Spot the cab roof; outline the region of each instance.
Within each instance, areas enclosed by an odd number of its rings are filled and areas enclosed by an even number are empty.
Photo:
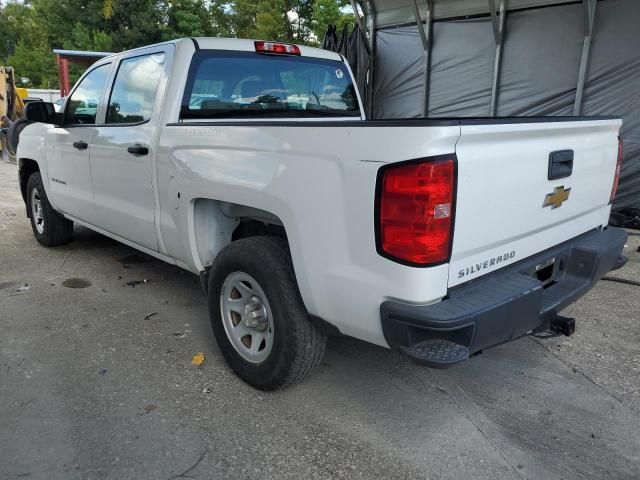
[[[255,52],[255,46],[254,42],[259,39],[244,39],[228,38],[206,37],[199,37],[192,39],[181,39],[181,41],[191,41],[195,40],[201,49],[229,50]],[[318,48],[301,45],[296,45],[299,47],[302,56],[319,58],[339,61],[343,61],[339,54]],[[274,43],[289,43],[287,42],[280,42],[274,41]]]
[[[176,45],[186,43],[197,45],[197,48],[202,49],[255,52],[255,42],[260,40],[248,39],[227,38],[213,37],[188,37],[144,46],[110,55],[106,54],[111,57],[125,55],[133,51],[161,45],[172,44]],[[302,45],[298,45],[302,56],[339,61],[343,61],[343,58],[337,53],[322,49]],[[287,43],[285,42],[273,42],[276,43]]]

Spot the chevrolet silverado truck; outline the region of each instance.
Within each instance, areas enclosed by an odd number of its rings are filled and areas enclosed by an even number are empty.
[[[22,131],[17,154],[20,185],[36,240],[48,248],[71,241],[77,223],[200,276],[206,291],[214,336],[229,365],[243,380],[260,389],[275,389],[299,381],[321,362],[328,335],[343,334],[397,350],[419,363],[433,367],[449,367],[489,347],[550,329],[571,334],[574,322],[558,313],[590,289],[605,273],[624,264],[625,231],[607,226],[622,164],[619,118],[514,118],[367,120],[349,65],[340,54],[304,46],[242,39],[187,38],[116,54],[97,61],[78,81],[59,113],[45,102],[28,105],[27,118],[33,122]]]

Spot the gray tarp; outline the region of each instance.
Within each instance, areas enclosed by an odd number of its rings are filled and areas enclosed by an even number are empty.
[[[429,116],[488,116],[489,112],[495,45],[492,24],[485,19],[460,22],[442,23],[434,23],[433,34],[434,44],[447,45],[446,49],[432,49],[429,107]]]
[[[367,105],[370,103],[367,97],[368,92],[366,86],[369,67],[369,56],[364,41],[364,36],[358,26],[349,34],[346,24],[342,32],[338,32],[335,26],[329,26],[322,43],[321,48],[339,53],[345,57],[349,63],[356,81],[362,101]]]
[[[509,13],[506,22],[504,51],[498,101],[498,116],[571,115],[575,97],[584,31],[584,10],[581,4],[550,7]],[[598,3],[590,66],[587,75],[583,108],[583,115],[620,115],[624,121],[622,133],[625,143],[625,159],[616,208],[640,207],[640,0],[603,0]],[[487,18],[434,23],[429,104],[429,116],[485,116],[489,114],[495,46],[491,21]],[[414,25],[378,31],[374,96],[374,117],[379,118],[405,118],[422,116],[424,101],[424,54],[417,29]]]
[[[591,61],[585,92],[584,115],[608,114],[621,115],[624,122],[621,133],[624,143],[624,160],[619,191],[615,204],[616,209],[627,207],[640,208],[640,0],[608,0],[598,5]]]
[[[423,53],[420,39],[414,28],[402,28],[379,32],[376,37],[376,54],[374,96],[374,118],[398,118],[421,117],[423,109],[423,77],[425,73]]]

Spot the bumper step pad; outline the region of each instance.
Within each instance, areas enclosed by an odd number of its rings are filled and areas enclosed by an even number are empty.
[[[401,346],[403,353],[416,362],[423,365],[434,368],[447,368],[468,358],[470,353],[468,348],[448,340],[442,339],[430,339],[415,344],[409,347]]]

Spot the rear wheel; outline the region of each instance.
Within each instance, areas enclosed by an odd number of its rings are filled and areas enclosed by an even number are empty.
[[[326,335],[310,322],[308,314],[301,299],[286,242],[278,237],[260,236],[235,241],[220,252],[212,268],[209,285],[209,310],[215,337],[225,359],[238,376],[251,385],[262,390],[274,390],[300,381],[320,363],[326,347]]]
[[[34,235],[39,243],[47,247],[65,244],[72,240],[73,222],[65,218],[53,209],[49,202],[43,186],[41,176],[39,172],[35,172],[29,178],[27,185],[27,206]]]

